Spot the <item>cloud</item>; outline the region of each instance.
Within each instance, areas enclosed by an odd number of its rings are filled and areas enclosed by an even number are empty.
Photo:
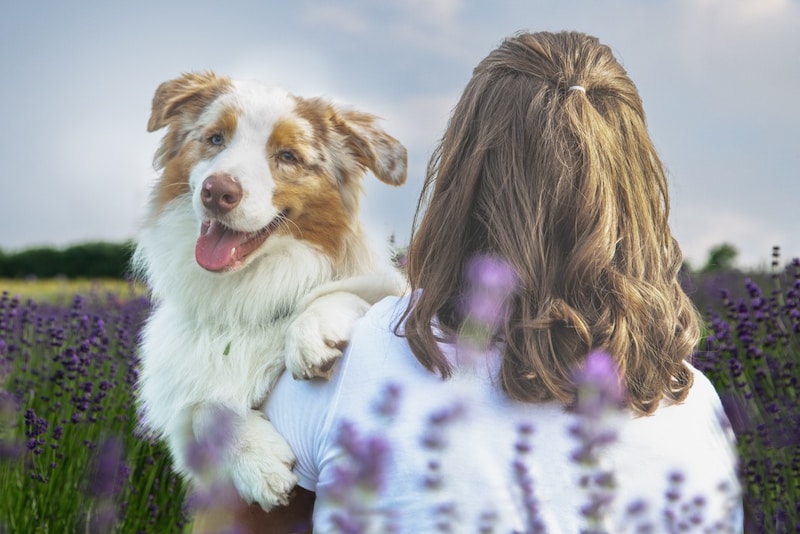
[[[354,7],[340,4],[328,3],[320,5],[314,5],[304,12],[303,17],[308,24],[315,25],[323,25],[331,28],[335,28],[337,32],[341,32],[359,35],[364,35],[368,33],[373,25],[370,22],[369,18],[365,12]]]
[[[462,24],[462,17],[465,7],[462,0],[350,0],[333,4],[318,5],[312,4],[304,13],[304,22],[310,26],[347,40],[359,39],[363,42],[368,42],[369,51],[385,50],[393,54],[384,58],[387,63],[402,61],[413,53],[426,53],[429,61],[434,58],[471,62],[474,58],[470,51],[475,49],[475,31],[466,31],[466,25]]]
[[[406,13],[409,18],[429,24],[443,25],[451,25],[456,22],[456,18],[463,6],[463,1],[459,0],[392,0],[392,4]]]
[[[785,22],[791,24],[791,17],[797,15],[800,8],[795,0],[683,0],[684,5],[696,14],[706,20],[720,20],[723,26],[731,23],[742,28],[752,28],[766,22],[772,24]]]
[[[800,3],[788,0],[684,0],[681,7],[681,30],[675,32],[674,49],[678,51],[697,91],[697,96],[713,108],[722,106],[739,108],[739,115],[757,118],[768,114],[770,120],[779,120],[786,117],[785,106],[789,106],[795,115],[800,108],[795,97],[797,85],[800,81],[800,63],[796,62],[800,51]],[[752,95],[752,102],[741,101],[742,95]]]

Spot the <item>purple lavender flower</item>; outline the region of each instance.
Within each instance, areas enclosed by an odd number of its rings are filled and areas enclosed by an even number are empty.
[[[44,452],[43,447],[45,443],[44,434],[48,431],[49,424],[47,420],[37,415],[33,409],[27,409],[24,416],[25,426],[25,433],[27,440],[27,448],[36,455],[40,455]]]
[[[370,493],[378,493],[383,490],[386,469],[388,465],[390,446],[384,437],[378,434],[361,436],[353,424],[344,420],[340,425],[336,440],[338,445],[342,448],[349,460],[350,476],[349,481],[355,484],[360,488]]]
[[[336,435],[336,442],[344,454],[342,459],[334,469],[334,482],[329,489],[331,498],[338,504],[338,510],[330,518],[332,530],[340,533],[389,532],[394,530],[391,511],[372,509],[370,505],[372,500],[384,490],[386,470],[390,462],[390,444],[382,434],[361,434],[352,422],[342,420]]]
[[[574,371],[574,377],[577,388],[577,397],[574,409],[576,416],[576,424],[569,430],[579,444],[572,454],[573,460],[582,468],[581,485],[587,499],[581,509],[581,514],[587,521],[587,532],[601,532],[603,521],[614,495],[615,481],[613,473],[600,468],[599,458],[602,448],[616,440],[616,433],[613,416],[621,410],[621,403],[624,397],[618,368],[611,356],[602,351],[592,351],[587,357],[583,365]]]
[[[241,417],[227,408],[220,406],[207,408],[204,426],[196,429],[196,438],[188,445],[189,449],[186,456],[189,467],[194,471],[200,473],[205,473],[206,478],[218,478],[217,472],[228,452],[232,437],[236,431],[236,421]]]
[[[114,476],[113,461],[115,445],[97,437],[109,431],[115,434],[116,445],[126,449],[134,419],[133,382],[120,381],[117,374],[136,367],[135,351],[138,334],[150,305],[147,299],[100,299],[95,296],[76,298],[65,306],[57,302],[25,300],[5,294],[0,298],[0,478],[26,480],[20,488],[4,498],[15,503],[14,507],[0,506],[12,516],[3,516],[3,521],[11,521],[19,532],[32,532],[45,523],[51,531],[110,532],[116,528],[127,531],[147,530],[156,532],[177,531],[174,525],[185,520],[180,510],[184,491],[181,485],[159,487],[160,471],[169,472],[170,466],[163,450],[145,442],[133,441],[131,476],[125,463],[118,463],[119,484],[113,485]],[[72,498],[63,489],[75,486],[81,473],[86,475],[83,488],[91,498],[91,507],[82,506],[80,494]],[[150,493],[158,511],[154,516],[140,514]],[[151,454],[161,459],[149,466],[143,459]]]
[[[400,385],[394,382],[390,382],[385,386],[381,396],[376,402],[373,407],[374,411],[379,415],[389,420],[393,419],[398,414],[402,396],[402,389]]]
[[[93,498],[113,498],[118,494],[127,477],[129,471],[124,462],[124,451],[122,443],[118,438],[110,437],[100,443],[95,452],[94,464],[90,474],[86,493]]]
[[[744,401],[734,394],[722,394],[721,400],[726,417],[721,421],[724,426],[730,425],[735,434],[740,435],[749,429],[752,425],[752,419],[746,408]]]
[[[469,261],[465,268],[465,276],[467,284],[466,294],[462,296],[461,311],[464,318],[458,341],[461,349],[471,355],[479,356],[498,333],[498,329],[502,324],[508,311],[510,302],[519,284],[518,278],[512,266],[503,260],[492,256],[477,256]]]
[[[599,417],[604,411],[617,409],[625,397],[617,365],[613,358],[605,352],[597,350],[589,353],[582,367],[576,370],[574,376],[578,391],[575,409],[578,414],[588,417]]]
[[[424,449],[441,451],[446,448],[447,442],[446,437],[446,433],[448,426],[465,415],[466,407],[460,403],[455,404],[436,410],[428,416],[428,422],[421,439],[421,444]]]
[[[9,392],[0,389],[0,462],[7,460],[14,460],[19,457],[22,452],[22,444],[15,439],[14,430],[18,410],[16,401]]]
[[[650,534],[661,531],[654,526],[653,520],[650,516],[650,507],[648,502],[643,499],[635,499],[626,505],[623,523],[620,527],[620,531],[625,532],[634,532],[638,534]]]
[[[110,532],[119,520],[119,512],[116,500],[128,478],[130,470],[124,462],[124,450],[122,442],[117,437],[109,437],[101,442],[94,450],[94,456],[91,469],[87,481],[86,494],[93,499],[92,513],[88,514],[88,520],[87,531],[94,533]]]
[[[786,532],[800,526],[800,510],[795,509],[800,496],[795,485],[779,484],[778,480],[792,480],[800,471],[800,408],[796,365],[799,347],[797,335],[800,330],[800,260],[794,259],[784,269],[780,269],[779,250],[773,251],[772,274],[769,278],[758,273],[739,279],[743,292],[732,287],[725,294],[721,304],[710,313],[710,333],[695,360],[719,391],[728,420],[737,437],[748,518],[748,528],[754,531],[775,531],[784,510],[787,514]],[[700,508],[688,505],[688,524],[698,521]],[[676,528],[687,521],[676,518],[685,510],[674,510]],[[772,288],[767,295],[762,282],[771,282]]]
[[[515,445],[515,458],[513,465],[516,484],[520,488],[523,499],[523,504],[526,515],[526,533],[533,534],[547,532],[540,516],[539,503],[535,493],[535,483],[528,467],[528,459],[532,452],[531,438],[534,432],[533,426],[529,423],[522,423],[517,428],[517,441]]]
[[[186,500],[186,514],[193,515],[200,510],[204,510],[211,514],[217,513],[224,517],[226,509],[230,509],[238,505],[238,502],[241,498],[238,492],[230,480],[218,479],[207,486],[199,487],[193,487],[192,492],[188,496]],[[229,534],[235,532],[235,525],[219,525],[230,528],[223,531]]]
[[[367,525],[363,519],[355,515],[344,512],[337,512],[332,515],[330,519],[334,530],[342,534],[361,534],[367,532]]]
[[[503,318],[505,314],[505,307],[508,297],[514,293],[518,284],[518,278],[513,268],[510,264],[498,258],[490,256],[477,256],[469,261],[466,267],[466,277],[470,285],[465,304],[465,314],[479,322],[488,326],[496,326]]]

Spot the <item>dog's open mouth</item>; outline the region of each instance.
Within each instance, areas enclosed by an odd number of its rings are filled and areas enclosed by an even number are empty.
[[[226,226],[217,220],[204,221],[201,227],[200,235],[196,243],[195,256],[197,263],[205,269],[214,272],[232,270],[240,267],[248,256],[260,247],[279,225],[285,215],[281,214],[262,229],[251,233],[237,231]]]

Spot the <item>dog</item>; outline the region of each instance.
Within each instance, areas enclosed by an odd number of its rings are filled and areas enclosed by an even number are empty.
[[[259,409],[285,368],[297,378],[328,378],[350,335],[353,324],[377,299],[404,291],[404,281],[391,262],[388,245],[376,246],[368,237],[358,215],[361,182],[368,169],[383,183],[399,187],[407,178],[406,147],[378,127],[376,116],[342,107],[322,98],[303,98],[259,82],[241,81],[207,72],[186,74],[160,85],[154,94],[148,132],[167,129],[153,161],[159,174],[133,256],[133,266],[148,287],[155,305],[143,328],[139,349],[140,364],[137,399],[145,432],[166,442],[176,470],[197,487],[208,487],[214,480],[198,459],[197,446],[225,442],[215,449],[222,474],[248,503],[258,502],[265,510],[286,502],[295,484],[292,451]]]

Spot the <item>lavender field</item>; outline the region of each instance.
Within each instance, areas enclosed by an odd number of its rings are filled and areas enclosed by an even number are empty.
[[[783,268],[779,267],[778,250],[773,253],[773,271],[770,276],[762,275],[760,284],[752,277],[746,277],[733,286],[730,274],[717,274],[689,282],[700,300],[704,301],[707,324],[707,334],[694,358],[694,364],[710,378],[718,390],[738,440],[741,465],[741,476],[745,490],[745,509],[748,532],[800,532],[800,407],[798,382],[800,378],[800,259],[796,258]]]
[[[0,495],[0,532],[18,533],[115,532],[181,532],[186,521],[183,484],[171,473],[166,451],[136,434],[137,419],[132,390],[137,378],[135,349],[138,332],[149,309],[149,301],[142,296],[113,294],[76,296],[70,305],[63,306],[32,300],[23,301],[3,291],[0,297]]]
[[[151,305],[147,298],[135,293],[79,294],[68,304],[21,297],[0,289],[0,532],[18,533],[107,532],[185,532],[188,524],[187,490],[171,472],[165,449],[137,434],[137,415],[132,391],[137,378],[136,344],[138,333]],[[748,529],[753,532],[800,532],[800,403],[798,399],[798,360],[800,356],[800,259],[781,267],[775,254],[773,272],[750,278],[737,274],[687,275],[686,286],[706,318],[707,333],[693,361],[716,385],[739,441]],[[691,524],[676,521],[676,532]]]

